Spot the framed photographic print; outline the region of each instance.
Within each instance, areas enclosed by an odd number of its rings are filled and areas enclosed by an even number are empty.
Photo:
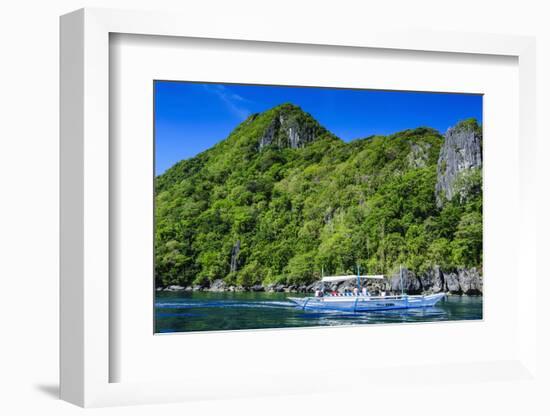
[[[534,166],[534,41],[529,38],[472,34],[429,34],[368,29],[327,35],[321,26],[304,34],[293,28],[283,32],[269,25],[237,36],[229,22],[210,28],[200,19],[170,14],[87,9],[61,17],[61,397],[82,406],[97,406],[343,391],[364,394],[375,412],[385,407],[374,399],[390,389],[413,401],[416,389],[432,388],[442,393],[458,380],[457,392],[483,384],[487,400],[498,397],[504,387],[529,399],[542,386],[536,373],[536,298],[517,290],[518,282],[536,288],[532,174]],[[446,402],[445,395],[434,394],[433,409]],[[346,352],[355,358],[343,361],[330,356]]]
[[[155,80],[154,84],[155,160],[155,333],[342,325],[354,324],[482,319],[482,95],[470,94],[430,93],[287,86],[227,84]]]

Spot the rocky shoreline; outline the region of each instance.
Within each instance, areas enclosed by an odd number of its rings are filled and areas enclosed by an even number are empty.
[[[443,271],[437,267],[421,275],[417,275],[411,271],[403,268],[403,281],[404,291],[411,295],[443,292],[456,295],[479,296],[483,294],[483,277],[476,268],[468,269],[458,269],[450,271]],[[157,287],[156,291],[164,291],[175,292],[180,291],[193,292],[197,291],[218,292],[262,292],[313,293],[322,286],[319,281],[308,285],[287,285],[283,284],[255,285],[248,287],[228,285],[221,278],[206,285],[184,286],[172,285],[165,287]],[[398,273],[381,280],[367,280],[365,285],[371,294],[377,295],[381,292],[392,293],[401,293],[401,280]],[[355,286],[355,280],[348,281],[332,284],[325,284],[325,290],[341,292],[352,290]]]

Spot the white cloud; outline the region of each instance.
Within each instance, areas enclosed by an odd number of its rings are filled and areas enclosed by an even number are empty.
[[[245,104],[251,101],[237,94],[233,93],[226,87],[222,85],[208,84],[203,84],[204,88],[208,91],[216,95],[226,106],[231,113],[237,117],[244,120],[246,118],[251,114],[250,110],[246,108]]]

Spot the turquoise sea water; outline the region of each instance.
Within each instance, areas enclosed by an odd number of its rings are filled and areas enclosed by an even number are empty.
[[[461,320],[482,320],[482,297],[448,296],[434,307],[414,309],[360,313],[303,311],[287,300],[287,293],[213,292],[157,292],[155,303],[155,333],[202,331],[276,328],[370,324],[414,322],[452,321]],[[298,293],[289,296],[300,296]]]

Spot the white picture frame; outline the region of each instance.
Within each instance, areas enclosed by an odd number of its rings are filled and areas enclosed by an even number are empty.
[[[437,375],[446,371],[467,383],[508,381],[512,384],[540,383],[536,359],[537,337],[536,316],[538,299],[518,290],[516,299],[518,324],[517,344],[507,359],[457,364],[453,362],[398,368],[370,368],[368,374],[354,369],[331,370],[331,377],[344,381],[325,383],[312,376],[290,381],[284,374],[263,375],[270,380],[243,380],[233,388],[228,387],[226,379],[161,380],[142,382],[113,382],[110,368],[119,358],[111,348],[110,310],[114,309],[109,278],[112,265],[110,257],[110,173],[113,169],[109,146],[110,128],[109,36],[115,33],[121,34],[216,39],[255,42],[277,42],[282,44],[320,45],[391,50],[426,51],[443,54],[499,55],[517,58],[519,70],[519,184],[518,239],[515,251],[518,261],[516,266],[536,294],[537,275],[535,253],[536,242],[535,193],[533,180],[535,165],[535,42],[533,38],[501,35],[384,31],[373,29],[353,30],[332,34],[314,26],[306,33],[297,28],[287,28],[282,32],[277,25],[245,26],[219,21],[211,27],[205,25],[203,20],[184,15],[99,9],[83,9],[61,17],[61,340],[61,398],[84,407],[205,399],[217,397],[245,397],[257,395],[310,393],[346,389],[360,389],[380,383],[387,387],[395,377],[410,384],[441,382],[443,386],[447,379]]]

